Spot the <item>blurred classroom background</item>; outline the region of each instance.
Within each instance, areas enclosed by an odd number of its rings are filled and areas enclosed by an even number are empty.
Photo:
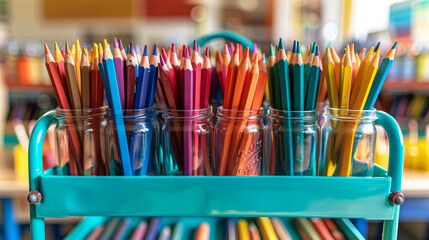
[[[399,42],[395,59],[376,107],[393,115],[402,126],[405,142],[405,169],[403,186],[406,202],[401,208],[399,239],[429,239],[429,12],[429,1],[412,1],[390,0],[379,1],[363,0],[234,0],[77,0],[69,1],[47,0],[0,0],[0,197],[2,201],[0,239],[5,228],[11,227],[20,232],[22,239],[28,239],[29,224],[28,205],[24,198],[28,194],[27,177],[27,151],[29,134],[37,118],[57,106],[44,63],[43,41],[51,45],[57,40],[62,48],[65,42],[79,38],[82,43],[100,42],[104,38],[121,38],[125,43],[131,40],[142,46],[156,43],[163,48],[171,43],[189,43],[196,37],[222,30],[235,31],[256,42],[263,52],[267,52],[270,43],[276,43],[281,36],[290,49],[295,38],[308,45],[316,40],[321,47],[330,42],[337,50],[349,42],[355,43],[357,50],[381,42],[382,56],[391,47],[394,41]],[[51,240],[65,235],[79,218],[49,220]],[[376,162],[387,167],[388,151],[387,140],[381,128],[377,139]],[[45,162],[48,167],[55,164],[54,137],[47,137],[45,150]],[[368,233],[369,240],[381,235],[379,222],[371,222],[368,226],[358,221]],[[218,40],[211,44],[220,50],[224,41]]]

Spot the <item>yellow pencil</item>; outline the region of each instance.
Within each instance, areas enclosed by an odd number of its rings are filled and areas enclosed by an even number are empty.
[[[72,57],[74,62],[76,62],[76,58],[75,60],[76,54],[76,48],[75,44],[73,44],[70,50],[71,54]]]
[[[339,108],[339,101],[338,90],[336,80],[335,64],[332,59],[329,48],[327,48],[326,56],[325,61],[325,67],[324,67],[326,79],[328,95],[329,101],[332,108]]]
[[[260,230],[261,235],[263,240],[278,240],[278,238],[276,234],[272,224],[269,218],[267,217],[257,217],[256,220],[258,226]]]
[[[372,59],[372,54],[374,50],[374,47],[371,47],[368,53],[365,57],[360,64],[360,66],[354,83],[353,86],[350,97],[350,103],[353,104],[356,100],[357,95],[361,86],[365,72]],[[350,105],[350,109],[352,106],[353,105]]]
[[[248,223],[246,220],[242,219],[240,219],[237,223],[238,235],[238,239],[241,240],[250,240],[250,237]]]
[[[379,65],[380,49],[378,49],[378,50],[368,66],[368,68],[365,72],[361,85],[359,89],[358,94],[352,108],[354,110],[363,110],[365,104],[374,79],[376,73]]]
[[[81,72],[80,65],[81,67],[82,50],[80,44],[79,39],[76,39],[76,48],[75,55],[74,60],[75,58],[75,65],[79,89],[80,92],[82,92],[81,87]]]
[[[342,70],[343,68],[342,77],[340,80],[340,86],[339,90],[340,100],[340,109],[348,109],[349,105],[350,92],[350,88],[352,77],[352,61],[351,61],[349,45],[347,45],[346,53],[345,53]]]

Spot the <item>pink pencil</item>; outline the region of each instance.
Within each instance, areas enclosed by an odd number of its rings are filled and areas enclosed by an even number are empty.
[[[136,227],[130,238],[130,240],[139,240],[143,239],[144,236],[147,230],[147,222],[145,221],[143,221]]]
[[[98,226],[84,239],[89,240],[94,240],[99,239],[104,230],[104,225],[100,225]]]
[[[194,98],[194,87],[193,70],[192,65],[189,58],[189,54],[190,53],[186,52],[185,61],[183,70],[184,80],[184,89],[186,90],[186,94],[184,94],[184,110],[192,111],[194,108],[193,102]],[[184,145],[184,175],[192,175],[193,146],[192,143],[192,122],[185,120]],[[193,114],[188,112],[184,117],[191,117]]]

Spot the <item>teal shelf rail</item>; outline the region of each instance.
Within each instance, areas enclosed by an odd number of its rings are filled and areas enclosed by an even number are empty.
[[[30,200],[31,234],[32,239],[45,239],[45,218],[76,216],[156,216],[197,217],[246,216],[250,217],[261,216],[351,218],[359,218],[384,220],[383,239],[396,239],[400,205],[404,201],[401,192],[401,185],[403,161],[403,139],[399,126],[391,116],[378,110],[376,124],[383,126],[388,136],[389,144],[389,166],[387,171],[377,166],[375,172],[375,177],[309,177],[287,176],[225,177],[215,176],[181,177],[167,176],[152,177],[146,176],[139,177],[81,176],[57,176],[54,169],[43,172],[42,152],[45,135],[48,128],[55,120],[53,110],[40,118],[32,132],[29,150],[29,164]],[[230,37],[230,33],[226,34],[218,33],[214,37]],[[235,41],[246,44],[246,41],[236,36]]]

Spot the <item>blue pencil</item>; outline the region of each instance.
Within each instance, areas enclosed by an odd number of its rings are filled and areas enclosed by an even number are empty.
[[[116,77],[115,66],[110,48],[106,40],[104,40],[104,57],[103,61],[105,72],[105,76],[106,80],[103,79],[104,87],[107,93],[110,95],[111,103],[110,107],[112,110],[115,120],[117,136],[117,141],[123,169],[123,174],[126,176],[132,176],[131,164],[130,159],[128,148],[128,142],[123,117],[121,102],[119,92],[118,83]]]
[[[154,45],[154,49],[153,54],[150,59],[150,60],[149,83],[148,88],[150,94],[148,94],[145,107],[149,107],[153,106],[154,102],[156,89],[157,85],[158,69],[159,58],[157,49],[157,45]]]
[[[150,223],[148,228],[147,233],[144,239],[147,240],[155,240],[160,227],[160,218],[158,217],[153,217],[152,219],[151,217]]]
[[[135,98],[134,107],[136,109],[141,109],[145,107],[146,105],[146,99],[148,99],[147,94],[149,93],[148,89],[150,73],[149,60],[147,48],[147,44],[144,49],[144,53],[140,64],[139,71],[137,79],[136,94]]]
[[[396,51],[397,42],[395,42],[393,46],[385,56],[382,61],[378,70],[377,71],[366,102],[364,108],[364,110],[370,110],[373,108],[377,98],[380,92],[384,82],[386,78],[390,68],[393,62],[395,53]]]

